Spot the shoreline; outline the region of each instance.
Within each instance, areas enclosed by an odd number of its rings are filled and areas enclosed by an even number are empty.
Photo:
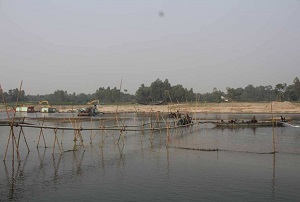
[[[235,102],[213,103],[182,103],[178,104],[158,105],[125,104],[123,105],[98,105],[97,108],[100,112],[107,113],[143,113],[158,112],[167,113],[174,112],[178,111],[182,113],[223,113],[240,114],[245,113],[258,114],[265,113],[269,114],[276,113],[300,113],[300,103],[293,103],[284,101],[286,102],[259,102],[255,103],[245,102]],[[90,107],[90,105],[53,105],[53,107],[57,108],[59,113],[65,113],[75,111],[80,108]],[[6,112],[6,107],[2,104],[0,107],[0,112]],[[39,105],[35,105],[35,109],[41,108],[44,106]],[[7,110],[12,111],[11,106]]]

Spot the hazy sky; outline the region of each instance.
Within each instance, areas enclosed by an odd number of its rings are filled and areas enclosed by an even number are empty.
[[[168,79],[171,85],[181,84],[185,87],[200,93],[211,92],[214,87],[226,92],[226,87],[245,87],[249,84],[257,85],[270,85],[274,86],[279,83],[291,84],[295,77],[300,77],[300,0],[294,0],[125,0],[50,0],[46,1],[36,0],[0,0],[0,66],[1,70],[0,83],[5,91],[19,87],[21,80],[26,94],[47,94],[52,93],[56,90],[65,90],[69,93],[93,93],[100,87],[119,87],[122,78],[122,88],[133,94],[141,84],[149,85],[158,78],[162,80]]]

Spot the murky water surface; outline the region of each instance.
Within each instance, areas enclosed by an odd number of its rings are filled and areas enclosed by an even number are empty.
[[[10,128],[0,126],[0,158],[5,160],[0,162],[0,201],[298,201],[300,197],[300,128],[291,126],[299,126],[300,115],[296,114],[284,115],[293,119],[289,126],[277,128],[263,127],[259,128],[219,129],[208,123],[170,130],[169,138],[166,130],[151,132],[127,131],[120,135],[120,131],[81,131],[83,142],[83,147],[78,140],[74,151],[74,131],[63,130],[44,129],[40,141],[38,141],[41,130],[37,128],[23,128],[23,133],[20,127],[14,129],[17,141],[20,133],[19,148],[21,160],[18,164],[17,154],[12,152],[12,143],[10,139],[6,156],[5,154]],[[202,120],[225,119],[244,119],[251,118],[253,114],[241,114],[237,115],[223,114],[198,114],[197,118]],[[102,115],[108,119],[104,121],[83,122],[78,126],[84,128],[98,128],[102,125],[109,126],[116,123],[113,115]],[[148,121],[148,117],[138,117],[133,114],[120,115],[125,119],[118,119],[118,124],[127,126],[140,124],[142,120]],[[72,127],[67,118],[64,122],[45,121],[44,125],[59,127]],[[71,117],[71,114],[52,114],[46,116],[63,117]],[[27,117],[45,116],[45,114],[18,114]],[[268,119],[271,115],[256,115],[256,119]],[[25,122],[38,123],[36,119],[25,118]],[[6,113],[0,113],[0,119],[6,119]],[[28,150],[23,134],[25,135],[30,152]],[[15,161],[12,166],[12,159],[14,154]],[[277,154],[271,154],[275,148]],[[161,121],[163,117],[155,117]],[[202,151],[204,150],[220,150],[218,151]],[[55,142],[55,133],[57,138]]]

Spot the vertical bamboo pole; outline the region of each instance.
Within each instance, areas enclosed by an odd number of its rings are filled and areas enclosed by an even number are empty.
[[[274,123],[276,124],[276,122],[274,122],[273,114],[273,110],[272,101],[271,103],[271,108],[272,122],[272,136],[273,150],[274,155],[276,151],[276,149],[275,136]]]
[[[125,120],[123,121],[122,141],[123,141],[123,148],[125,143],[125,134],[127,134],[127,132],[126,132],[126,124],[125,124]],[[125,133],[125,134],[124,133]]]
[[[64,130],[62,130],[61,145],[62,148],[62,145],[64,137]]]
[[[14,129],[13,128],[14,124],[12,124],[12,131],[13,129],[12,134],[12,142],[14,140],[15,145],[14,145],[16,149],[17,157],[20,162],[21,160],[20,158],[19,147],[17,143],[16,137],[14,133]]]
[[[10,133],[7,141],[5,153],[3,160],[4,161],[5,161],[7,154],[9,144],[11,136],[11,131],[10,129]]]
[[[11,138],[12,142],[12,164],[13,166],[12,166],[14,170],[14,149],[15,149],[14,142],[14,135],[13,128],[13,124],[11,125],[12,135],[12,140]]]
[[[150,112],[149,123],[150,123],[149,127],[152,128],[153,128],[152,115],[152,108]]]
[[[82,134],[82,129],[81,131],[82,127],[82,121],[80,124],[79,136],[80,140],[80,144],[84,149],[84,143],[82,142],[84,142]]]
[[[16,112],[16,111],[15,109],[11,124],[11,128],[12,140],[12,161],[14,161],[14,151],[16,146],[16,149],[17,155],[19,162],[20,160],[20,156],[18,146],[16,140],[15,133],[14,135],[14,130],[13,126],[14,127]],[[21,93],[22,85],[23,81],[22,80],[19,88],[18,97],[17,95],[16,107],[18,104],[19,98]]]
[[[56,142],[56,134],[54,137],[53,147],[52,151],[52,155],[54,155],[54,150]],[[54,130],[54,135],[55,133],[55,128]]]
[[[144,132],[144,124],[145,124],[143,120],[142,120],[141,124],[142,123],[141,127],[142,126],[141,130],[143,134]]]
[[[164,122],[167,129],[166,138],[166,145],[168,148],[168,145],[170,138],[169,124],[166,122],[162,115],[161,114],[162,119]]]
[[[158,127],[160,129],[160,133],[163,132],[161,131],[161,125],[160,125],[160,116],[159,116],[160,115],[160,112],[156,112],[156,121],[158,123]],[[163,116],[161,115],[161,116]],[[162,117],[162,118],[164,118]]]
[[[167,123],[167,134],[166,147],[168,147],[170,139],[170,134],[169,123]]]
[[[104,143],[105,137],[104,139],[105,130],[102,130],[102,131],[101,135],[102,133],[101,138],[101,144],[100,146],[103,150]],[[104,120],[102,120],[100,124],[100,128],[106,129],[105,128]]]
[[[16,109],[14,112],[14,114],[12,120],[10,123],[10,133],[8,139],[5,153],[3,161],[5,161],[7,153],[10,140],[11,137],[12,139],[12,143],[13,149],[12,147],[13,153],[13,157],[12,161],[14,161],[14,140],[17,145],[16,139],[14,133],[14,128],[13,130],[15,117],[16,113]],[[3,94],[3,91],[1,85],[0,86],[0,91],[2,95],[3,101],[5,105],[6,109],[6,113],[7,113],[8,120],[10,120],[9,113],[8,114],[8,109],[5,98]],[[17,106],[21,91],[22,85],[22,80],[21,82],[18,95],[17,97],[16,106]],[[17,150],[18,159],[20,162],[20,156],[18,148],[18,146],[16,146]]]
[[[17,143],[18,147],[19,146],[21,134],[22,132],[22,127],[21,125],[19,132]],[[23,119],[22,123],[24,123],[24,118],[26,117],[23,117]]]
[[[7,113],[8,120],[10,120],[9,113],[8,112],[8,108],[6,103],[5,98],[3,94],[3,91],[1,85],[0,86],[0,91],[2,95],[3,101],[5,105],[6,109],[6,113]],[[7,153],[10,140],[11,136],[11,130],[10,128],[10,133],[7,141],[5,153],[3,160],[4,161],[5,161]]]
[[[115,121],[117,122],[118,128],[120,125],[119,126],[118,115],[118,102],[117,105],[115,115]],[[121,96],[122,82],[122,78],[121,80],[119,90],[120,94],[120,98]]]
[[[15,149],[14,140],[16,144],[17,144],[14,132],[14,127],[15,121],[16,111],[15,109],[14,114],[12,120],[10,123],[10,131],[7,142],[5,153],[3,161],[5,161],[8,149],[9,141],[10,143],[10,137],[12,141],[12,161],[14,161],[14,156],[15,152],[14,151]],[[20,86],[16,103],[16,107],[18,104],[18,103],[22,87],[22,85],[23,81],[22,80]],[[5,105],[7,117],[8,117],[8,120],[10,120],[8,112],[7,105],[4,97],[2,93],[2,96]],[[16,147],[17,149],[18,158],[20,161],[20,156],[19,152],[18,147]],[[1,92],[2,92],[2,88],[0,84]]]
[[[198,105],[198,98],[199,100],[197,93],[196,96],[196,103],[195,112],[195,116],[194,118],[196,122],[197,124],[198,122],[197,115],[198,111],[197,113]],[[198,124],[197,127],[199,130],[200,128],[200,124]]]
[[[52,154],[53,156],[54,154],[54,150],[56,142],[58,146],[60,151],[60,154],[62,154],[62,150],[59,144],[57,136],[57,130],[59,129],[55,128],[54,131],[54,136],[55,134],[53,147]]]
[[[93,138],[92,139],[93,134],[92,127],[92,118],[91,116],[90,123],[90,130],[91,128],[90,133],[90,144],[92,144]]]
[[[70,118],[69,119],[69,120],[71,124],[74,129],[73,132],[74,132],[74,136],[73,143],[74,141],[73,149],[74,151],[76,147],[77,135],[76,136],[77,130],[75,129],[76,127],[76,123],[75,119],[72,120],[74,120],[74,124]],[[73,117],[74,118],[74,114]]]
[[[40,133],[38,138],[38,142],[36,147],[38,148],[39,146],[40,141],[40,137],[43,136],[45,148],[46,146],[46,144],[43,132],[43,127],[45,119],[45,115],[43,118],[42,125],[41,124],[42,127],[40,129]]]
[[[43,128],[41,126],[40,131],[40,133],[38,138],[38,142],[36,148],[38,148],[41,135],[42,133],[43,135],[43,130],[42,132]],[[37,115],[35,112],[35,115],[38,121],[39,126],[40,124],[40,120],[39,120]],[[44,121],[45,117],[44,115],[42,125],[43,126]],[[44,143],[45,143],[45,142],[44,141]]]
[[[19,141],[21,133],[23,134],[24,140],[28,150],[28,154],[30,151],[25,135],[25,134],[23,130],[23,127],[21,126],[19,134],[18,143],[18,148],[19,146]],[[24,121],[25,117],[24,116],[22,123],[24,123]]]

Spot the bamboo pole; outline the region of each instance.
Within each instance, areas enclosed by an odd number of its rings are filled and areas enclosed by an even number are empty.
[[[46,147],[46,143],[45,138],[43,133],[43,129],[41,126],[40,131],[40,132],[38,140],[37,147],[39,146],[40,140],[41,135],[42,136],[44,141],[45,149]],[[42,127],[44,125],[45,119],[45,115],[42,122]],[[40,126],[40,123],[39,124]]]
[[[10,119],[10,117],[9,116],[7,104],[4,96],[1,84],[0,85],[0,92],[2,96],[3,101],[5,106],[8,119],[9,121]],[[11,130],[10,128],[10,133],[7,141],[5,153],[3,160],[4,161],[5,161],[8,149],[9,141],[10,143],[11,134]]]
[[[62,145],[64,137],[64,130],[62,130],[61,143],[61,148],[62,146]]]
[[[90,144],[92,144],[93,138],[92,139],[93,135],[93,131],[91,130],[90,130]],[[92,128],[92,118],[91,116],[90,124],[90,128]]]
[[[81,133],[82,129],[82,122],[77,121],[77,123],[75,120],[74,125],[73,127],[77,129],[75,130],[74,131],[74,148],[78,139],[80,140],[79,146],[80,145],[84,147],[83,142],[83,138]]]
[[[97,135],[98,131],[95,132],[95,133],[92,134],[92,136],[90,136],[90,144],[92,144],[92,141],[95,139],[96,136]],[[91,132],[94,130],[91,130]],[[92,128],[91,128],[92,129]]]
[[[273,145],[272,143],[273,147],[273,152],[275,155],[276,149],[275,134],[274,125],[274,123],[276,127],[276,119],[274,122],[273,114],[273,110],[272,101],[271,103],[271,107],[272,121],[272,141]]]
[[[5,161],[6,157],[10,138],[11,135],[12,147],[12,160],[14,163],[15,150],[15,146],[16,148],[17,155],[19,162],[20,160],[20,156],[18,146],[16,140],[16,138],[14,132],[14,123],[16,114],[16,110],[15,110],[13,115],[12,120],[10,123],[10,134],[8,139],[9,139],[7,143],[6,150],[4,158]],[[18,94],[16,102],[16,107],[18,104],[18,103],[22,87],[22,85],[23,81],[22,80],[20,85]],[[9,119],[8,110],[7,112],[8,117]],[[7,106],[6,109],[7,111]]]
[[[54,141],[53,146],[52,155],[54,155],[55,144],[57,143],[57,144],[59,148],[61,156],[62,154],[62,150],[59,144],[57,136],[57,130],[59,129],[55,128],[54,131]]]
[[[4,96],[3,91],[1,84],[0,85],[0,92],[2,96],[3,102],[5,106],[8,119],[9,121],[10,119],[10,117],[9,116],[7,104]]]
[[[20,123],[14,126],[19,126],[31,128],[38,128],[49,129],[68,130],[75,131],[79,130],[80,131],[97,130],[102,131],[100,130],[115,131],[121,131],[119,130],[128,131],[140,131],[159,130],[163,130],[168,128],[166,127],[161,127],[163,126],[150,128],[146,128],[144,127],[150,124],[145,123],[141,125],[133,126],[128,126],[126,125],[118,127],[109,127],[91,128],[85,128],[74,126],[76,127],[65,127],[47,126],[42,126],[24,123],[25,124]],[[185,126],[176,126],[176,125],[172,127],[168,127],[171,129],[179,128]],[[164,123],[165,125],[166,121],[159,121],[161,122],[156,122],[157,125],[163,123]],[[195,124],[199,124],[202,122],[196,122],[198,123],[188,124],[186,126]],[[136,128],[134,129],[129,129],[132,127]],[[140,129],[136,129],[137,128],[141,128]]]
[[[169,131],[170,127],[164,119],[162,115],[161,116],[162,118],[165,123],[167,131],[166,136],[166,146],[167,148],[170,140],[170,135]]]
[[[10,140],[11,136],[11,130],[7,141],[5,153],[3,160],[4,161],[5,161],[7,153]]]
[[[18,146],[19,148],[19,143],[21,134],[23,134],[24,140],[28,150],[28,154],[30,151],[25,135],[25,134],[23,130],[23,128],[21,125],[18,138]],[[24,122],[25,117],[23,117],[23,121],[21,122]]]

